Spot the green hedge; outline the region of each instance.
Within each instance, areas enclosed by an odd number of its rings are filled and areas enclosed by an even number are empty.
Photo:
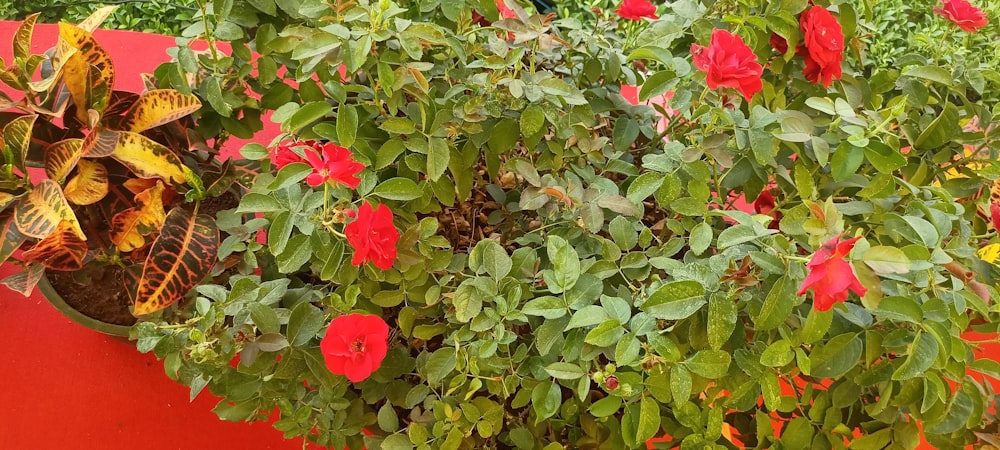
[[[36,12],[40,13],[39,21],[49,23],[64,21],[74,23],[80,22],[100,6],[118,4],[118,9],[103,23],[105,28],[129,30],[174,35],[179,35],[180,31],[191,24],[199,10],[198,0],[136,0],[114,1],[60,0],[30,0],[14,3],[0,2],[0,20],[22,20],[27,16]]]

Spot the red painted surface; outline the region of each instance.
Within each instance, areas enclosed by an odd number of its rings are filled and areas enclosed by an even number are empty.
[[[0,450],[47,449],[108,450],[141,448],[145,450],[212,449],[302,449],[302,439],[286,440],[267,423],[232,423],[220,421],[211,410],[217,401],[205,391],[193,402],[189,402],[189,389],[170,380],[155,357],[138,353],[132,344],[88,330],[66,319],[37,293],[27,298],[0,286],[0,325],[3,364],[0,368]],[[115,63],[117,89],[136,91],[143,88],[138,74],[152,72],[160,63],[170,60],[165,50],[174,45],[174,38],[140,33],[98,30],[95,34],[99,42],[110,52]],[[32,48],[37,54],[55,45],[57,33],[55,25],[38,25],[35,30]],[[17,23],[0,21],[0,58],[11,62],[11,39]],[[6,265],[0,268],[0,279],[12,273],[13,267]],[[275,131],[270,130],[261,140],[266,145]]]

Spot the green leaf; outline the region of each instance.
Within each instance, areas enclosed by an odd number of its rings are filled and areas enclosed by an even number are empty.
[[[636,120],[628,116],[622,115],[615,122],[612,137],[613,148],[618,151],[624,151],[629,148],[639,135],[639,125]]]
[[[429,145],[427,157],[427,176],[433,181],[437,181],[444,173],[448,166],[450,159],[450,149],[447,142],[443,138],[431,137],[429,140]]]
[[[938,355],[939,347],[937,340],[932,336],[926,333],[918,333],[915,340],[909,347],[909,353],[906,359],[894,372],[892,376],[892,380],[905,380],[916,377],[921,375],[933,365]]]
[[[532,389],[531,400],[532,406],[536,414],[536,424],[554,415],[558,410],[562,400],[559,385],[554,383],[550,380],[544,380]]]
[[[635,178],[629,186],[627,190],[626,198],[632,202],[640,205],[644,200],[658,191],[664,182],[665,175],[657,172],[648,172],[642,174]]]
[[[760,237],[766,236],[766,234],[759,234],[753,226],[741,224],[726,228],[718,235],[718,245],[719,249],[725,249],[740,244],[752,241]]]
[[[341,146],[346,147],[352,146],[356,138],[359,122],[358,111],[353,107],[346,104],[341,104],[338,110],[338,114],[336,124],[337,137]]]
[[[307,302],[302,302],[297,305],[292,310],[289,316],[287,330],[288,342],[295,347],[300,347],[308,343],[322,329],[325,324],[325,316],[319,309]]]
[[[622,406],[622,397],[611,395],[613,396],[608,396],[596,401],[590,406],[589,411],[594,417],[598,418],[610,416],[616,413]]]
[[[923,319],[923,311],[918,303],[912,298],[901,296],[890,296],[882,299],[879,304],[877,309],[871,312],[876,316],[898,322],[908,322],[916,324],[920,324]]]
[[[867,147],[863,148],[866,157],[879,172],[889,174],[896,170],[905,166],[907,162],[905,157],[901,153],[878,141],[871,139]]]
[[[706,303],[704,287],[696,281],[690,280],[682,280],[661,285],[639,308],[646,312],[658,319],[667,320],[680,320],[688,317],[695,313]]]
[[[640,399],[640,408],[638,426],[636,432],[636,443],[644,443],[652,438],[659,432],[661,419],[659,405],[657,401],[650,397],[645,396]]]
[[[388,436],[381,442],[380,447],[383,450],[407,450],[415,448],[409,437],[403,434],[394,434],[389,436]],[[382,408],[392,408],[387,402]]]
[[[729,353],[719,350],[701,350],[684,363],[685,367],[692,372],[708,379],[715,379],[723,377],[728,371],[731,361],[731,357]]]
[[[478,242],[469,255],[471,269],[475,263],[475,270],[479,273],[481,269],[486,271],[493,279],[498,280],[507,276],[510,272],[512,268],[512,260],[503,247],[496,241],[492,239],[485,239]]]
[[[834,337],[824,345],[817,348],[810,354],[811,366],[811,376],[825,378],[838,378],[854,368],[857,364],[863,350],[863,343],[856,333],[846,333]]]
[[[306,178],[312,172],[312,168],[308,164],[296,162],[285,166],[280,169],[272,182],[266,187],[272,191],[282,189],[286,187],[300,182]]]
[[[862,257],[862,261],[879,275],[900,274],[908,273],[910,268],[910,260],[903,251],[895,247],[885,246],[873,246],[866,251]]]
[[[709,301],[708,324],[708,338],[711,349],[719,350],[729,339],[735,329],[737,318],[737,307],[735,301],[730,299],[724,295],[712,295]]]
[[[237,213],[273,212],[285,209],[273,196],[257,193],[247,193],[240,199],[240,203],[237,209]]]
[[[945,69],[935,65],[924,65],[926,66],[913,67],[902,75],[912,77],[928,80],[951,87],[953,83],[951,73]]]
[[[713,238],[713,231],[711,226],[706,222],[700,222],[692,228],[689,240],[689,246],[692,252],[696,255],[700,255],[707,250]]]
[[[385,199],[393,200],[406,201],[413,200],[421,197],[423,193],[419,186],[413,181],[407,178],[395,177],[382,182],[377,185],[373,191],[373,194]]]
[[[389,432],[396,432],[399,428],[399,419],[394,408],[390,403],[386,402],[380,408],[377,415],[377,422],[381,430]],[[407,445],[409,440],[406,437]]]
[[[312,255],[312,248],[310,244],[308,235],[298,234],[291,238],[283,252],[276,256],[277,267],[280,273],[292,273],[296,271],[309,261]]]
[[[580,262],[579,257],[575,249],[563,238],[555,235],[551,235],[547,237],[546,246],[547,255],[553,266],[553,270],[544,272],[543,276],[549,288],[550,292],[558,294],[572,288],[580,276]],[[552,274],[549,276],[544,276],[547,274]]]
[[[381,129],[390,133],[397,134],[408,135],[416,132],[416,128],[414,124],[410,119],[403,117],[394,117],[383,122],[379,127]]]
[[[556,362],[546,366],[545,371],[551,376],[558,379],[576,379],[586,375],[586,372],[578,365],[565,362]]]
[[[760,360],[761,364],[768,367],[781,367],[791,362],[794,358],[794,353],[791,348],[789,341],[781,339],[768,346],[761,355]]]
[[[547,319],[555,319],[563,316],[567,314],[568,308],[561,299],[553,296],[545,296],[536,298],[527,302],[522,309],[523,314],[537,316],[541,316]]]
[[[615,352],[615,362],[620,366],[627,366],[632,364],[638,360],[641,348],[641,344],[633,333],[628,333],[619,339],[616,345]]]
[[[574,313],[569,323],[566,327],[564,331],[568,331],[571,329],[591,326],[599,324],[609,319],[610,318],[606,311],[601,306],[593,305],[585,307]]]
[[[675,365],[670,370],[670,391],[673,398],[674,402],[684,402],[688,400],[691,394],[693,386],[693,382],[690,371],[682,365]]]
[[[921,149],[935,149],[940,147],[951,141],[961,132],[961,128],[959,124],[959,113],[957,107],[950,102],[945,105],[940,115],[931,122],[920,134],[914,142],[914,147]]]
[[[789,316],[794,306],[794,288],[787,277],[781,277],[774,284],[761,307],[759,314],[753,317],[754,323],[758,331],[765,331],[774,329],[781,325]]]
[[[324,101],[314,101],[303,105],[285,121],[281,125],[281,130],[290,133],[295,133],[315,122],[329,115],[333,110],[333,106]]]
[[[538,104],[531,104],[521,113],[520,122],[520,127],[524,137],[529,137],[541,132],[545,124],[545,118],[543,109]]]
[[[599,347],[607,347],[616,343],[625,334],[625,330],[617,320],[609,319],[599,325],[590,331],[585,337],[584,342]]]
[[[456,360],[456,349],[446,347],[435,351],[426,361],[425,369],[428,385],[436,385],[441,383],[447,375],[451,373],[455,368]]]
[[[801,329],[800,334],[800,338],[803,343],[812,343],[817,341],[823,337],[828,331],[832,323],[833,315],[833,311],[818,311],[813,307],[809,312],[805,324]]]
[[[616,216],[609,224],[608,229],[613,241],[617,244],[620,249],[624,251],[628,251],[635,247],[638,243],[638,233],[635,229],[632,222],[623,216]]]

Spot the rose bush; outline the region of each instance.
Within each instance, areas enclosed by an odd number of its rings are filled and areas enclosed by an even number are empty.
[[[215,412],[228,421],[262,419],[278,409],[277,429],[324,445],[378,448],[638,448],[656,436],[659,446],[689,448],[916,448],[922,436],[938,449],[988,443],[995,426],[993,386],[981,376],[1000,377],[1000,363],[977,356],[966,330],[997,332],[996,267],[976,255],[983,245],[1000,242],[989,221],[987,190],[997,178],[994,101],[979,95],[996,88],[997,79],[975,61],[916,54],[893,65],[870,65],[862,38],[866,16],[848,3],[674,1],[636,22],[608,7],[591,22],[530,13],[515,2],[478,2],[393,1],[338,3],[253,1],[246,10],[221,1],[190,36],[221,34],[233,43],[233,57],[194,57],[187,46],[158,71],[162,83],[204,95],[202,117],[272,114],[287,135],[270,145],[250,144],[241,153],[262,166],[239,208],[218,218],[228,234],[218,256],[238,261],[228,285],[200,285],[197,297],[178,307],[181,322],[144,322],[133,329],[139,348],[163,357],[166,372],[198,393],[205,388],[223,397]],[[622,86],[641,85],[634,105],[621,96]],[[342,169],[360,182],[326,182]],[[259,93],[214,90],[215,84],[247,87]],[[669,91],[672,117],[657,99]]]

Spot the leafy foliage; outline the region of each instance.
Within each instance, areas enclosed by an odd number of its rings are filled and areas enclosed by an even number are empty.
[[[181,30],[195,21],[199,6],[198,0],[139,0],[135,1],[105,2],[108,4],[117,3],[118,7],[104,26],[111,29],[118,29],[170,35],[179,35]],[[0,6],[0,20],[22,20],[31,15],[37,13],[39,22],[46,23],[64,22],[77,23],[88,17],[92,11],[94,3],[87,1],[63,0],[32,0],[27,2],[9,3]]]
[[[963,336],[971,328],[997,333],[996,269],[975,256],[980,246],[1000,239],[976,213],[982,189],[996,180],[995,102],[979,94],[998,87],[989,70],[964,60],[924,54],[883,66],[864,56],[865,16],[849,3],[828,4],[844,34],[843,76],[826,88],[808,81],[794,47],[804,40],[797,20],[807,1],[671,2],[655,21],[624,25],[605,13],[590,22],[531,14],[508,1],[517,17],[502,19],[492,2],[381,1],[324,3],[257,0],[216,3],[205,23],[185,30],[188,36],[232,43],[232,54],[180,47],[177,60],[157,69],[161,84],[202,97],[199,126],[206,132],[252,133],[264,110],[292,137],[340,143],[364,165],[357,188],[305,185],[310,167],[294,162],[273,171],[266,146],[251,143],[242,154],[264,166],[237,210],[219,216],[219,227],[229,233],[218,250],[240,273],[226,284],[198,286],[198,298],[180,306],[188,322],[144,322],[132,330],[140,348],[163,357],[166,372],[198,393],[206,387],[225,398],[215,410],[224,420],[261,420],[278,407],[277,429],[324,445],[378,448],[636,448],[661,435],[670,447],[916,448],[920,431],[938,449],[985,442],[995,426],[993,386],[978,375],[998,375]],[[326,322],[350,312],[380,315],[393,329],[382,367],[365,380],[354,384],[326,369],[319,346]],[[733,90],[707,90],[704,74],[692,67],[691,44],[705,45],[716,27],[738,33],[764,66],[762,91],[745,100]],[[386,270],[350,263],[353,250],[341,240],[342,224],[361,201],[391,206],[400,235],[396,263]],[[839,277],[857,277],[864,294],[820,312],[812,295],[798,295],[811,258],[841,235],[853,249],[825,250]],[[641,103],[672,91],[669,108],[627,102],[621,84],[637,85]],[[786,40],[787,52],[772,50],[772,34]]]

